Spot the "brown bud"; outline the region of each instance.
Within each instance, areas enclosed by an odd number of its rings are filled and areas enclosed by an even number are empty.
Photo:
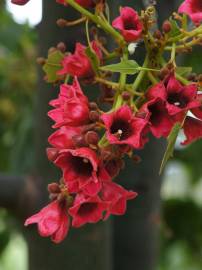
[[[91,110],[89,114],[89,118],[92,122],[96,122],[99,121],[100,116],[98,112],[93,110],[92,111]]]
[[[60,41],[57,45],[57,49],[64,53],[66,51],[66,47],[65,43],[61,42]]]
[[[134,155],[132,158],[135,163],[137,164],[141,162],[141,157],[137,155]]]
[[[94,131],[88,131],[85,135],[85,140],[87,144],[92,145],[97,145],[99,141],[99,137],[97,133]]]
[[[92,110],[97,110],[98,109],[98,105],[94,102],[90,102],[89,104],[89,108]]]
[[[192,81],[196,81],[197,79],[197,74],[195,73],[190,73],[187,77],[188,80]]]
[[[167,76],[170,72],[170,70],[166,67],[165,67],[161,69],[159,75],[160,78],[162,79],[166,78],[164,77]]]
[[[131,95],[129,92],[125,91],[122,93],[122,96],[123,100],[127,101],[128,100],[130,99]]]
[[[42,57],[38,57],[36,60],[37,64],[42,65],[42,66],[46,63],[46,59]]]
[[[56,182],[48,184],[48,187],[47,188],[49,193],[60,193],[60,188],[58,184],[59,183],[54,183]]]
[[[50,47],[48,51],[48,54],[50,54],[56,51],[57,49],[54,47]]]
[[[154,37],[157,39],[161,39],[162,37],[162,32],[161,34],[160,30],[156,30],[154,33]]]
[[[169,23],[171,22],[167,20],[165,21],[164,22],[162,26],[162,30],[166,33],[169,33],[171,31],[172,27],[171,23]]]
[[[87,146],[85,139],[83,135],[77,135],[72,138],[74,142],[76,147],[83,147]]]
[[[64,19],[61,18],[56,21],[58,22],[56,22],[59,27],[65,27],[67,25],[67,21]]]

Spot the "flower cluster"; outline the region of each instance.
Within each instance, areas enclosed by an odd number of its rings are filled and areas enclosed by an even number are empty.
[[[201,45],[202,28],[200,24],[202,19],[202,11],[201,0],[185,0],[180,7],[178,13],[174,18],[164,22],[161,30],[154,31],[155,18],[155,7],[151,5],[139,15],[137,11],[130,7],[121,7],[119,16],[113,20],[112,24],[108,21],[105,13],[107,1],[79,0],[55,0],[66,7],[71,6],[82,14],[81,18],[71,22],[62,19],[57,24],[62,27],[86,22],[87,44],[76,43],[74,53],[67,52],[65,44],[59,43],[56,48],[49,50],[48,58],[39,61],[43,66],[47,81],[58,85],[59,91],[58,97],[50,102],[51,109],[47,114],[54,122],[53,126],[54,131],[48,139],[50,146],[47,150],[48,159],[61,170],[61,178],[58,183],[52,183],[48,185],[51,202],[39,212],[26,220],[25,226],[36,222],[40,236],[49,237],[56,243],[61,242],[67,234],[71,226],[77,228],[88,223],[96,223],[101,220],[105,220],[111,215],[123,215],[126,210],[127,201],[135,198],[138,193],[126,189],[114,181],[124,166],[124,157],[127,156],[133,159],[137,159],[136,150],[142,149],[149,140],[150,134],[156,138],[167,137],[169,146],[166,151],[166,157],[172,154],[173,146],[180,130],[184,132],[185,140],[180,143],[186,146],[202,137],[202,97],[201,88],[202,76],[190,74],[190,67],[177,67],[176,60],[177,53],[186,53],[195,45]],[[89,101],[82,88],[90,83],[101,90],[101,96],[98,103]],[[133,59],[139,41],[144,41],[146,54],[142,67]],[[98,29],[100,28],[113,37],[117,47],[110,53],[105,46],[106,42]],[[193,28],[188,32],[186,13],[194,23]],[[113,73],[120,73],[119,81],[115,83]],[[110,108],[107,112],[103,110],[102,103],[107,103]],[[29,1],[13,1],[16,4],[24,4]],[[129,76],[134,75],[134,82],[130,83]],[[89,29],[89,22],[94,24],[93,29]],[[114,65],[109,63],[114,59],[118,60]],[[163,54],[170,51],[170,59],[167,54]]]

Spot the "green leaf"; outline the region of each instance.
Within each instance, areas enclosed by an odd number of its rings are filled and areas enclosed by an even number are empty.
[[[87,47],[85,51],[86,53],[86,54],[90,60],[92,66],[95,73],[97,74],[99,70],[99,67],[100,61],[98,57],[94,51],[89,47]]]
[[[180,28],[179,27],[176,21],[170,18],[169,20],[171,24],[171,31],[168,33],[169,37],[175,37],[181,34]]]
[[[62,68],[61,62],[64,56],[60,51],[57,50],[50,53],[49,54],[45,64],[44,63],[43,69],[46,74],[47,78],[47,82],[52,83],[57,81],[62,77],[56,73]]]
[[[174,147],[176,142],[177,137],[181,128],[181,123],[176,123],[172,129],[167,139],[168,143],[165,154],[164,155],[161,165],[160,169],[159,174],[161,174],[166,164],[169,159],[169,158],[173,156]]]
[[[101,70],[105,71],[118,72],[120,73],[132,75],[137,73],[138,71],[139,73],[139,66],[137,62],[133,60],[124,60],[122,59],[120,63],[114,64],[109,65],[100,67]]]
[[[192,67],[177,67],[176,69],[176,73],[179,75],[187,77],[185,76],[189,75],[192,71]]]

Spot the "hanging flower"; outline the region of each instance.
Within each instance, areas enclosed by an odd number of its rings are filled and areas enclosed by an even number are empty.
[[[129,107],[125,105],[121,107],[117,110],[111,113],[106,113],[101,116],[101,118],[103,121],[105,125],[107,132],[106,130],[107,139],[108,139],[110,143],[115,144],[123,145],[125,144],[130,146],[134,148],[142,148],[147,141],[147,138],[145,137],[147,124],[147,121],[143,119],[135,117]]]
[[[60,90],[59,96],[57,99],[50,101],[50,105],[56,108],[48,112],[48,116],[57,123],[55,123],[54,127],[57,128],[64,125],[75,126],[79,126],[85,124],[89,121],[89,112],[88,101],[81,89],[78,81],[75,77],[73,84],[69,85],[65,84],[61,85]]]
[[[91,62],[89,58],[86,53],[86,49],[88,48],[80,43],[76,43],[76,46],[74,54],[69,55],[65,56],[62,62],[62,64],[63,68],[59,71],[58,72],[59,75],[64,75],[69,74],[73,76],[77,76],[78,78],[87,79],[87,80],[91,79],[94,75],[93,66],[92,68]],[[100,61],[102,58],[102,54],[100,50],[95,41],[94,40],[91,44],[92,48]]]
[[[112,23],[112,26],[120,31],[127,43],[128,42],[133,42],[139,39],[140,39],[142,33],[143,27],[138,15],[138,13],[133,9],[129,7],[123,7],[125,8],[121,8],[120,15],[120,16],[115,19]]]
[[[48,237],[50,236],[53,242],[58,243],[59,243],[64,240],[68,233],[70,225],[69,218],[65,206],[60,203],[56,200],[55,200],[42,209],[41,211],[27,219],[25,222],[25,226],[35,223],[37,224],[39,234],[43,237]]]
[[[102,201],[98,196],[89,197],[84,195],[85,194],[77,194],[77,195],[74,202],[72,207],[70,208],[69,209],[69,213],[71,217],[72,215],[72,226],[77,228],[87,223],[96,223],[103,218],[103,213],[107,208],[108,204],[107,203]]]

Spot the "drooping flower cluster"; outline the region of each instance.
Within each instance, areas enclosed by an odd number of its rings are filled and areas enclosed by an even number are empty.
[[[49,53],[48,58],[43,60],[43,67],[48,82],[58,83],[60,89],[58,97],[50,102],[52,108],[47,114],[54,122],[53,126],[54,132],[47,138],[50,146],[47,150],[48,159],[61,170],[61,180],[57,183],[48,184],[51,202],[39,212],[26,220],[25,226],[36,222],[40,236],[49,237],[56,243],[61,242],[67,234],[71,226],[77,228],[88,223],[95,223],[101,220],[105,220],[111,215],[121,215],[125,213],[127,201],[136,197],[137,193],[126,189],[114,181],[116,177],[124,166],[123,157],[128,156],[135,159],[136,150],[142,149],[149,140],[150,134],[157,138],[169,138],[176,131],[183,130],[186,138],[181,145],[187,145],[202,138],[202,111],[201,76],[191,79],[178,73],[176,66],[176,52],[184,52],[194,45],[201,43],[200,37],[202,30],[198,25],[201,21],[201,6],[200,1],[185,0],[178,12],[188,14],[197,26],[191,34],[187,34],[186,20],[178,14],[178,18],[184,28],[182,32],[173,22],[165,21],[161,30],[153,31],[155,7],[151,5],[139,15],[132,7],[121,7],[119,16],[110,24],[105,16],[107,1],[77,0],[55,0],[59,3],[77,9],[83,16],[70,24],[73,25],[90,20],[113,37],[118,46],[112,53],[108,51],[98,30],[88,31],[89,23],[86,24],[87,36],[87,44],[76,43],[74,53],[69,53],[61,43]],[[108,112],[103,111],[102,106],[88,100],[82,89],[84,84],[92,84],[101,90],[101,101],[112,105]],[[133,42],[145,41],[146,55],[142,68],[130,55],[135,53],[136,44]],[[120,78],[118,82],[113,82],[113,73],[120,73]],[[132,84],[128,82],[128,75],[136,75]],[[168,61],[164,55],[164,51],[171,51],[171,55]],[[120,59],[115,65],[108,62],[113,59]],[[18,4],[23,4],[28,1],[12,1]],[[89,12],[95,8],[95,14]],[[190,46],[190,37],[194,38]],[[55,68],[50,72],[51,66]],[[67,25],[63,20],[62,25]],[[174,146],[175,141],[170,141]],[[179,43],[183,37],[183,43]],[[177,138],[177,134],[171,137]],[[90,8],[87,12],[86,8]]]

